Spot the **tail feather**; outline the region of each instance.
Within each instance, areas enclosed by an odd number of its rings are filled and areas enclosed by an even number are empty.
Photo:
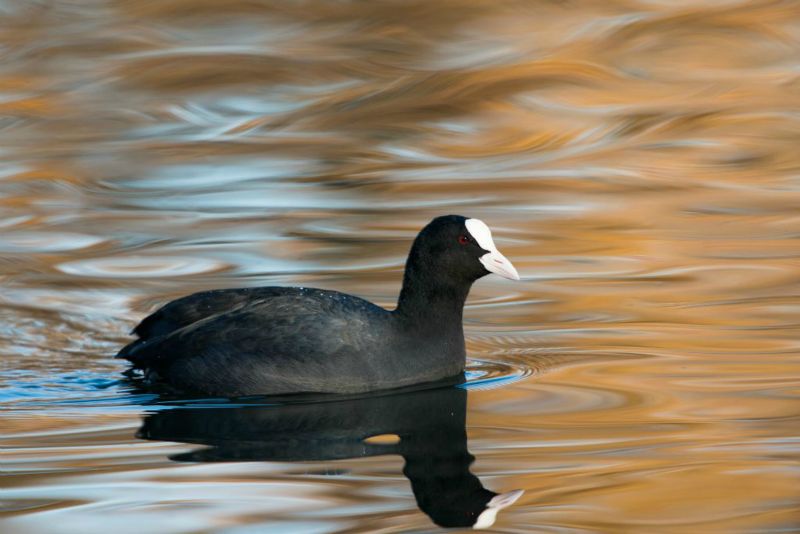
[[[123,347],[116,355],[115,358],[122,359],[126,359],[138,367],[142,359],[140,352],[145,346],[150,345],[153,339],[137,339]]]

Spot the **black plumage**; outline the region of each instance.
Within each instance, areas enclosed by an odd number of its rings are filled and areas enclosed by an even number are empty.
[[[352,393],[399,387],[462,375],[466,361],[462,319],[463,306],[472,283],[495,268],[486,258],[504,258],[495,249],[490,237],[471,235],[466,222],[477,220],[452,215],[435,218],[417,235],[407,259],[401,293],[395,310],[389,311],[360,298],[334,291],[293,287],[267,287],[199,292],[170,302],[145,319],[132,331],[139,338],[122,349],[116,357],[128,359],[135,369],[142,369],[150,381],[163,381],[180,390],[225,396],[311,392]]]

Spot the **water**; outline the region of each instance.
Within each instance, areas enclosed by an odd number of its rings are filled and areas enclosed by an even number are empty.
[[[494,528],[506,532],[787,532],[800,530],[800,229],[798,181],[800,11],[796,2],[443,2],[142,2],[96,1],[76,3],[13,2],[0,5],[0,110],[0,285],[0,363],[4,533],[100,533],[433,531],[435,513],[414,498],[428,472],[449,464],[461,477],[435,497],[458,499],[467,479],[497,493],[523,488],[522,498],[500,514]],[[365,417],[329,429],[331,406],[301,408],[306,426],[300,436],[277,430],[291,407],[176,402],[133,390],[119,378],[124,366],[111,358],[138,319],[171,298],[207,288],[294,284],[338,289],[393,306],[409,241],[428,219],[448,212],[482,218],[493,228],[498,246],[521,271],[522,283],[488,277],[474,285],[465,313],[471,383],[418,414],[397,415],[385,400],[359,401]],[[442,460],[415,471],[432,451],[440,443]],[[434,410],[451,402],[463,421]]]

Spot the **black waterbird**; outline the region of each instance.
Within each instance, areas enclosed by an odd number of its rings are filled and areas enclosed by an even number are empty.
[[[355,296],[334,291],[297,287],[268,287],[203,291],[173,301],[146,317],[133,331],[139,338],[123,348],[116,357],[128,359],[136,370],[142,370],[149,382],[165,382],[175,389],[228,397],[261,394],[275,395],[307,392],[354,393],[408,386],[463,375],[466,355],[462,322],[463,307],[472,283],[491,272],[518,281],[517,269],[496,249],[488,225],[477,219],[448,214],[434,219],[417,234],[406,262],[403,284],[396,309],[392,312]]]

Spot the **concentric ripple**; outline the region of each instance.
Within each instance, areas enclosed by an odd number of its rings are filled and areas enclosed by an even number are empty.
[[[511,363],[485,360],[481,360],[470,358],[467,362],[466,375],[467,381],[462,387],[469,389],[489,389],[500,388],[526,378],[536,373],[534,369],[521,363]]]

